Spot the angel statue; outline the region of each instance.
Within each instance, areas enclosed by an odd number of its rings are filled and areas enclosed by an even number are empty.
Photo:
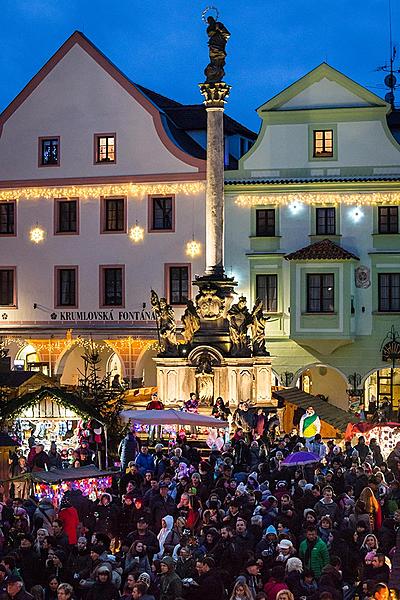
[[[186,344],[191,344],[193,340],[195,333],[199,330],[200,326],[200,318],[197,312],[196,306],[192,300],[187,300],[187,306],[181,318],[182,323],[184,327],[183,334]]]
[[[251,314],[252,321],[250,328],[252,340],[253,356],[265,356],[270,354],[266,351],[265,340],[265,329],[266,323],[270,318],[264,316],[264,304],[262,299],[257,298]]]
[[[231,344],[231,352],[232,356],[249,356],[249,338],[247,334],[248,329],[252,322],[252,316],[247,307],[247,301],[244,296],[240,296],[237,303],[231,306],[227,314]]]
[[[208,24],[207,29],[210,62],[205,69],[206,81],[208,83],[212,83],[221,82],[225,74],[224,68],[227,54],[226,51],[226,45],[230,35],[230,33],[224,25],[211,16],[208,16],[206,20]]]
[[[175,355],[177,351],[176,328],[176,322],[173,308],[169,305],[164,297],[159,298],[157,293],[153,290],[151,292],[151,305],[157,317],[157,325],[159,336],[159,340],[161,348],[161,353],[166,354]]]

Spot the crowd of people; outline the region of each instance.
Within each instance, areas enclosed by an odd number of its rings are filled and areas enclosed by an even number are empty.
[[[280,435],[278,429],[259,431],[256,425],[250,433],[239,426],[224,447],[202,455],[198,446],[181,436],[174,447],[166,448],[161,441],[153,448],[139,439],[132,427],[121,442],[121,471],[110,488],[93,502],[78,489],[66,491],[57,510],[50,498],[37,499],[21,495],[16,481],[12,497],[0,503],[1,522],[0,600],[119,600],[351,600],[388,600],[390,588],[400,589],[400,441],[385,462],[376,439],[367,444],[362,436],[341,446],[332,440],[325,443],[319,434],[307,444],[319,458],[318,463],[301,467],[287,467],[283,460],[290,454],[304,447],[304,440],[295,432]]]

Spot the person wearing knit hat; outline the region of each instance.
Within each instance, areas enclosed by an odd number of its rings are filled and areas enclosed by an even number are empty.
[[[151,580],[149,574],[145,572],[144,572],[140,574],[137,580],[137,581],[146,585],[147,589],[150,587]]]
[[[294,571],[303,572],[303,565],[301,560],[297,557],[292,557],[287,560],[286,565],[286,573],[290,573]]]

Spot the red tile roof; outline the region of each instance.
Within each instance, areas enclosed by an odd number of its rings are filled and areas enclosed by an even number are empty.
[[[318,241],[285,256],[285,260],[359,260],[359,257],[335,244],[335,243],[328,239],[323,239],[325,240]]]

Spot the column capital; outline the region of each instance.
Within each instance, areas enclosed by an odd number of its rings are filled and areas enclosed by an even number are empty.
[[[213,83],[205,83],[199,84],[200,89],[201,93],[205,98],[204,105],[205,103],[206,108],[223,109],[228,97],[230,92],[231,86],[223,82],[217,82]]]

